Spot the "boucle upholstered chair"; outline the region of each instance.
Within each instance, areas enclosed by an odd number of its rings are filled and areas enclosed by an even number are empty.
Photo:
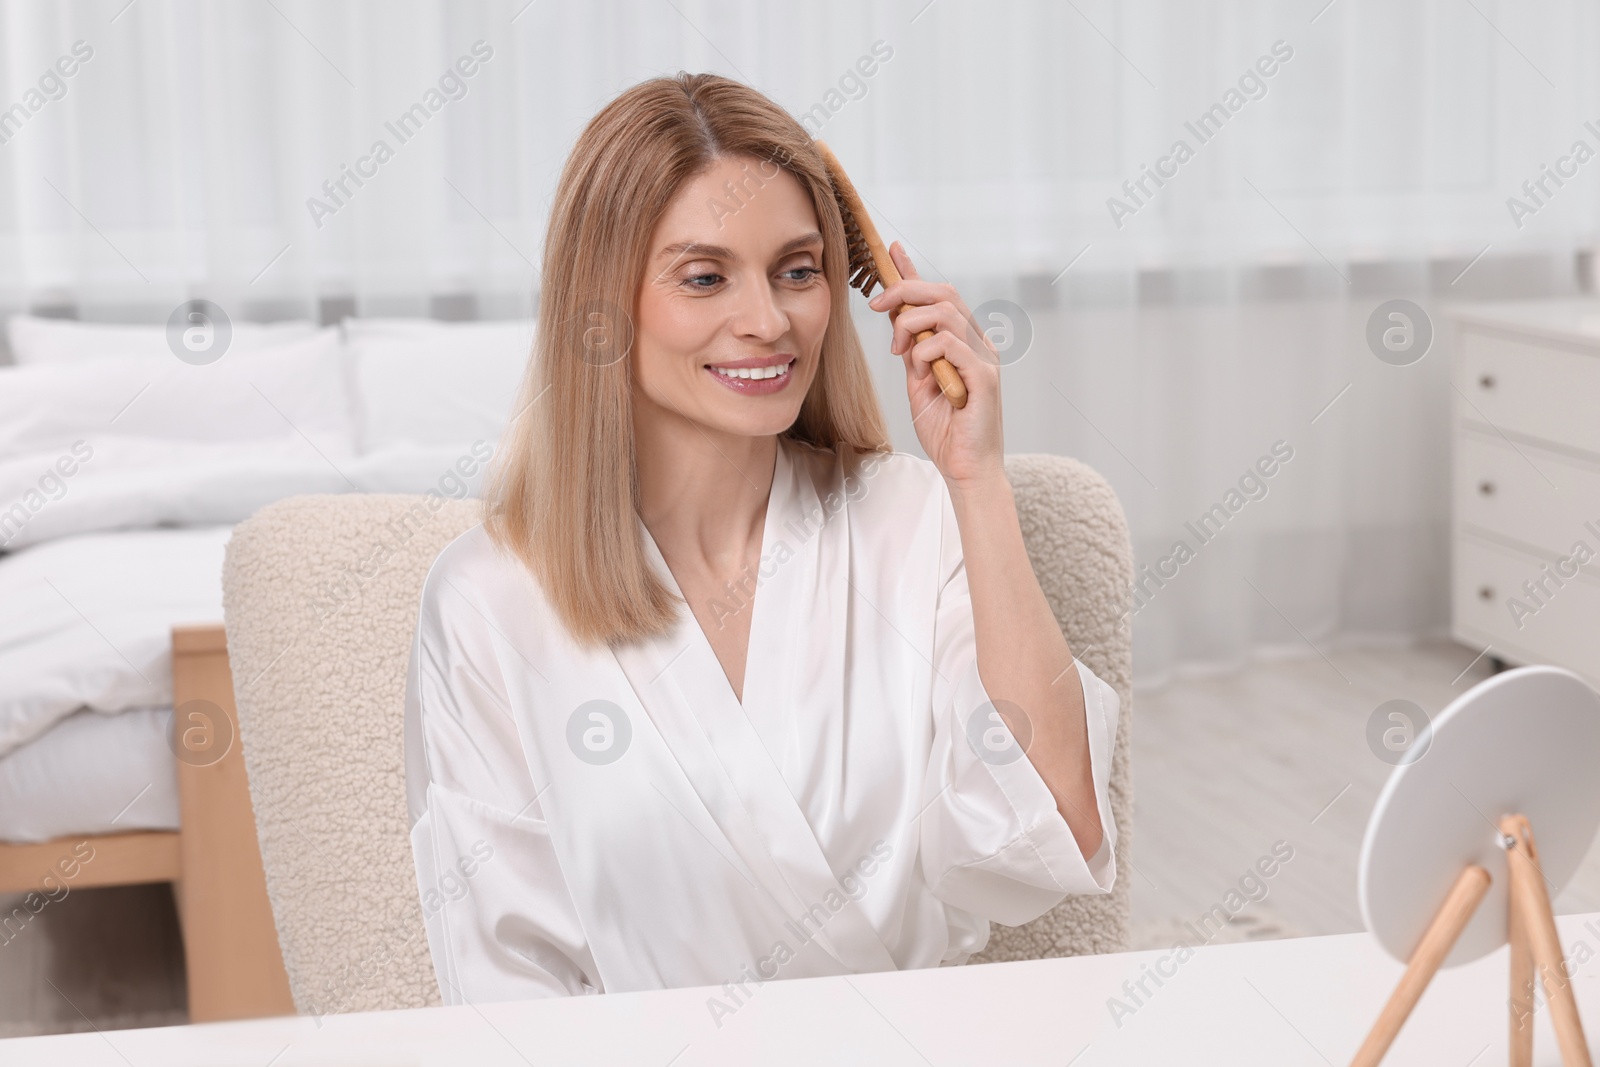
[[[294,1002],[301,1013],[399,1009],[440,1003],[428,950],[409,843],[403,752],[403,704],[406,668],[422,584],[432,561],[448,542],[478,521],[478,503],[432,496],[352,495],[299,497],[272,504],[238,527],[228,549],[224,580],[225,617],[240,727],[270,901]],[[1131,634],[1119,621],[1132,577],[1131,549],[1123,510],[1105,479],[1077,460],[1047,455],[1016,455],[1007,458],[1030,558],[1074,652],[1121,696],[1122,714],[1112,773],[1111,796],[1122,858],[1132,837],[1129,749],[1131,714]],[[980,962],[1119,951],[1127,946],[1130,866],[1124,859],[1112,894],[1069,898],[1034,922],[1015,928],[997,926]]]

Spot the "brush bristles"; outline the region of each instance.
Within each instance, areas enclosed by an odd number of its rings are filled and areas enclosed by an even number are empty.
[[[850,286],[856,288],[869,298],[874,288],[882,286],[882,276],[872,251],[873,245],[880,242],[870,219],[865,216],[865,207],[839,162],[827,145],[819,140],[816,145],[833,188],[835,201],[839,210],[846,240],[847,268]],[[858,206],[862,215],[858,218]]]
[[[866,239],[854,215],[843,196],[836,196],[844,228],[848,258],[847,266],[850,277],[849,285],[861,291],[864,296],[871,297],[873,288],[880,284],[881,279]]]

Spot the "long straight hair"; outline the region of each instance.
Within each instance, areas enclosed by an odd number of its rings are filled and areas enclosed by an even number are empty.
[[[664,633],[674,625],[681,601],[651,568],[637,522],[639,501],[629,352],[638,293],[656,226],[682,185],[722,156],[753,156],[766,179],[786,170],[810,193],[823,235],[823,272],[830,285],[830,314],[817,371],[797,418],[781,436],[836,453],[853,471],[862,453],[891,450],[886,425],[847,303],[847,253],[841,217],[824,164],[805,129],[780,107],[747,85],[715,75],[682,73],[637,84],[606,105],[583,130],[561,174],[545,242],[537,336],[513,421],[501,444],[487,497],[486,526],[493,540],[527,565],[573,638],[584,645],[617,644]]]

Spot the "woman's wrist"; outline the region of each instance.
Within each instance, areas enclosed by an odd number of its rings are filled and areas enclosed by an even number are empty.
[[[996,466],[993,470],[979,475],[961,479],[944,478],[958,517],[964,511],[989,512],[994,506],[1014,506],[1014,492],[1003,466]]]

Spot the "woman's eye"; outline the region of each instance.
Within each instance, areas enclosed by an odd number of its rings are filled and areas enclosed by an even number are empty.
[[[800,282],[806,282],[823,273],[820,268],[804,267],[802,268],[793,268],[782,273],[791,281]]]
[[[713,273],[709,273],[688,277],[683,284],[693,287],[707,289],[715,286],[716,283],[721,280],[721,276]]]

